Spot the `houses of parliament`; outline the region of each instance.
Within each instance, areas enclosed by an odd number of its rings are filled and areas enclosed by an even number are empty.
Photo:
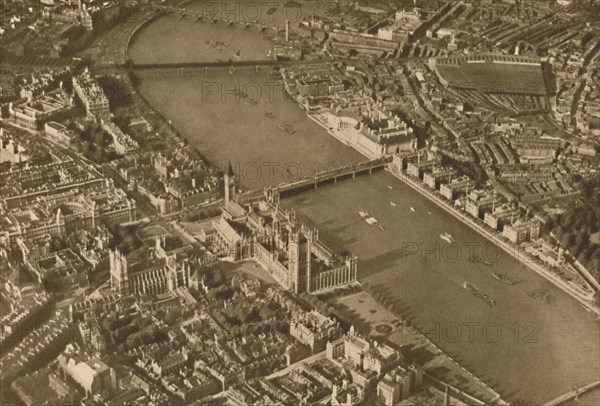
[[[284,288],[296,293],[324,291],[357,282],[357,259],[355,255],[340,256],[320,241],[318,229],[310,229],[299,222],[293,210],[283,210],[279,204],[279,192],[269,188],[265,190],[263,199],[244,207],[236,201],[235,176],[230,166],[225,176],[225,203],[222,216],[213,223],[214,232],[211,236],[212,247],[219,255],[229,257],[235,261],[254,259]]]
[[[226,258],[234,261],[255,260],[285,289],[297,293],[322,291],[355,283],[357,279],[357,258],[353,255],[340,256],[319,240],[318,230],[309,228],[298,222],[294,210],[284,210],[279,205],[279,193],[272,189],[266,189],[263,198],[244,207],[236,201],[235,175],[230,167],[224,177],[225,188],[224,192],[225,202],[222,215],[212,223],[212,229],[206,232],[206,244],[217,258]],[[155,245],[126,257],[117,250],[110,252],[111,289],[122,294],[149,295],[169,292],[178,288],[191,286],[190,264],[186,257],[164,251],[162,238],[158,237]]]

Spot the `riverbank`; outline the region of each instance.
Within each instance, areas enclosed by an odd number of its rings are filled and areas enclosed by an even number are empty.
[[[307,120],[305,112],[298,104],[289,100],[284,94],[283,84],[274,77],[271,70],[262,69],[258,71],[250,67],[237,69],[230,75],[227,69],[191,70],[182,74],[176,70],[171,74],[148,71],[136,71],[142,81],[136,89],[160,116],[167,117],[176,131],[187,139],[190,146],[199,150],[207,161],[222,169],[231,161],[238,185],[245,190],[258,190],[297,178],[309,177],[324,170],[355,164],[364,161],[363,155],[348,147],[343,147],[333,138],[321,130],[313,120]],[[252,98],[244,98],[232,93],[227,89],[237,89],[248,91]]]
[[[500,405],[507,404],[496,391],[468,370],[427,337],[416,325],[410,325],[410,320],[404,319],[391,309],[387,307],[371,293],[368,284],[362,291],[335,299],[334,304],[343,307],[338,310],[344,318],[354,325],[361,334],[368,336],[372,334],[374,326],[381,323],[391,325],[393,330],[383,337],[392,344],[406,348],[410,348],[411,355],[419,364],[421,361],[425,374],[438,384],[451,386],[457,395],[471,405],[484,405],[495,401]],[[352,314],[345,314],[343,308],[351,309]],[[393,321],[402,321],[400,327]],[[458,375],[461,379],[455,379]],[[444,369],[443,373],[440,369]]]
[[[399,174],[391,169],[390,171],[393,175],[403,181],[414,189],[434,202],[467,225],[475,230],[500,247],[509,254],[535,272],[554,284],[575,299],[589,311],[593,312],[600,316],[600,310],[587,300],[580,293],[556,276],[552,274],[542,266],[538,264],[525,252],[519,247],[510,244],[479,225],[430,191],[404,174]],[[308,117],[327,131],[333,137],[344,144],[351,147],[369,159],[379,158],[374,156],[359,145],[349,142],[329,128],[314,115],[307,112]]]
[[[427,189],[405,174],[392,170],[388,170],[391,174],[403,182],[422,195],[426,197],[453,216],[485,237],[489,240],[496,244],[506,252],[524,265],[549,281],[576,300],[587,310],[600,316],[600,310],[591,303],[583,298],[572,288],[566,284],[557,277],[548,272],[546,269],[534,262],[532,258],[519,247],[508,243],[476,223],[445,201],[441,199],[431,191]]]
[[[137,64],[153,64],[159,61],[169,61],[169,63],[224,63],[244,61],[266,61],[273,60],[270,56],[273,48],[272,38],[277,35],[271,31],[261,30],[260,26],[253,25],[245,28],[237,24],[231,24],[222,21],[212,22],[202,21],[190,16],[184,18],[177,14],[163,11],[160,17],[146,22],[135,30],[127,46],[127,56]],[[177,46],[172,45],[177,42]]]
[[[318,116],[310,113],[306,112],[307,117],[316,123],[320,126],[327,131],[327,133],[343,144],[352,148],[364,156],[371,160],[380,158],[364,148],[360,145],[349,141],[336,131],[335,131],[330,128],[324,123],[319,120]]]
[[[493,279],[485,266],[464,260],[452,262],[429,255],[422,259],[415,255],[409,258],[403,257],[403,244],[423,243],[428,247],[448,247],[439,243],[439,234],[448,231],[462,241],[473,243],[485,242],[480,233],[447,215],[433,199],[414,193],[401,181],[384,171],[309,191],[281,203],[303,209],[326,238],[328,233],[337,247],[347,248],[358,255],[362,277],[374,285],[383,286],[398,306],[397,313],[429,334],[439,347],[495,389],[504,399],[538,404],[569,389],[567,385],[587,383],[590,376],[597,376],[597,324],[590,313],[581,311],[579,304],[566,297],[543,277],[526,271],[511,257],[505,256],[495,265],[515,276],[521,271],[524,281],[518,286],[508,286]],[[335,163],[342,164],[356,155],[359,163],[364,155],[337,143],[339,139],[327,131],[328,135],[306,119],[306,112],[277,92],[274,100],[264,97],[255,105],[232,97],[202,100],[202,83],[209,80],[218,85],[231,86],[232,80],[248,83],[271,84],[272,78],[260,74],[235,70],[236,74],[178,74],[168,78],[161,78],[151,72],[140,72],[148,82],[141,81],[144,95],[160,114],[173,120],[173,125],[214,162],[235,162],[237,178],[255,190],[262,183],[276,184],[285,179],[285,171],[276,171],[278,176],[271,177],[264,167],[263,179],[251,171],[267,162],[270,168],[301,169],[307,175]],[[462,287],[466,280],[498,300],[498,306],[489,308]],[[559,304],[548,304],[526,295],[530,290],[546,290],[558,297]],[[358,210],[369,211],[386,225],[385,231],[369,226],[357,214]],[[471,326],[475,323],[480,327],[473,341],[465,329],[459,338],[449,335],[452,327]],[[525,340],[528,326],[536,327],[535,342]],[[495,331],[504,334],[496,339],[483,333]],[[293,135],[281,129],[284,125],[297,130]],[[561,374],[570,378],[566,383]]]

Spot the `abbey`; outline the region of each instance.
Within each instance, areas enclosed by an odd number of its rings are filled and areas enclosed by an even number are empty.
[[[157,236],[155,246],[143,249],[130,256],[125,256],[118,250],[110,251],[110,281],[112,290],[122,294],[146,295],[163,293],[172,291],[181,286],[190,287],[190,265],[187,258],[182,260],[177,258],[177,254],[165,252],[163,238]]]

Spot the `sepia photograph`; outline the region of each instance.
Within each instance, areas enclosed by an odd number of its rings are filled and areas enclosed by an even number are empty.
[[[0,0],[0,406],[600,406],[600,0]]]

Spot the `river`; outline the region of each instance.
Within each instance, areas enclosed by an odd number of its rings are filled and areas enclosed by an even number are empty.
[[[600,373],[599,328],[597,320],[569,296],[492,245],[484,238],[388,173],[381,172],[317,189],[284,200],[284,206],[295,208],[304,220],[318,226],[324,239],[340,249],[347,249],[359,256],[359,278],[385,288],[401,309],[402,315],[424,330],[434,342],[510,401],[537,404],[597,379]],[[222,166],[232,160],[242,186],[259,188],[320,170],[365,160],[358,153],[336,141],[309,119],[300,108],[283,96],[281,84],[271,70],[238,69],[230,74],[227,70],[143,71],[140,93],[210,160]],[[196,50],[190,44],[182,18],[171,16],[151,24],[141,32],[131,51],[135,62],[159,63],[163,54],[182,62],[216,57]],[[241,49],[240,56],[264,52],[262,33],[231,26],[230,49]],[[491,307],[463,287],[466,281],[495,300],[497,305]],[[516,286],[504,285],[490,274],[499,271],[522,281]],[[383,229],[367,225],[358,214],[358,210],[367,211],[381,222]],[[190,22],[211,35],[196,41],[215,40],[212,23]],[[492,266],[470,261],[470,247],[492,262]],[[530,292],[542,292],[555,298],[553,304],[533,298]],[[451,246],[439,239],[442,232],[450,232],[458,243]],[[163,35],[152,34],[156,23]]]
[[[296,209],[301,219],[320,228],[320,236],[335,249],[348,249],[359,257],[359,278],[383,289],[402,310],[402,316],[408,319],[451,356],[508,400],[534,404],[539,404],[570,390],[573,385],[582,385],[594,381],[600,372],[598,325],[595,317],[562,291],[509,256],[463,223],[454,218],[387,172],[382,172],[315,189],[285,200],[284,205]],[[466,281],[497,302],[492,308],[462,286]],[[513,287],[493,279],[492,272],[501,272],[521,282]],[[357,212],[365,211],[378,220],[384,229],[368,225]],[[528,294],[535,291],[544,292],[555,299],[554,303],[547,303]],[[451,246],[439,237],[448,231],[456,240]],[[472,260],[476,257],[488,259],[492,266]]]
[[[142,82],[140,90],[146,99],[162,114],[171,120],[176,129],[187,137],[191,145],[198,148],[209,160],[224,169],[230,160],[241,184],[244,188],[255,189],[301,177],[310,176],[319,171],[367,160],[357,152],[341,144],[327,134],[319,125],[308,119],[296,102],[284,96],[284,89],[278,75],[272,73],[272,69],[256,72],[254,68],[238,69],[230,75],[228,69],[190,70],[183,73],[177,70],[156,72],[152,71],[140,71]],[[247,96],[240,96],[236,89]]]

